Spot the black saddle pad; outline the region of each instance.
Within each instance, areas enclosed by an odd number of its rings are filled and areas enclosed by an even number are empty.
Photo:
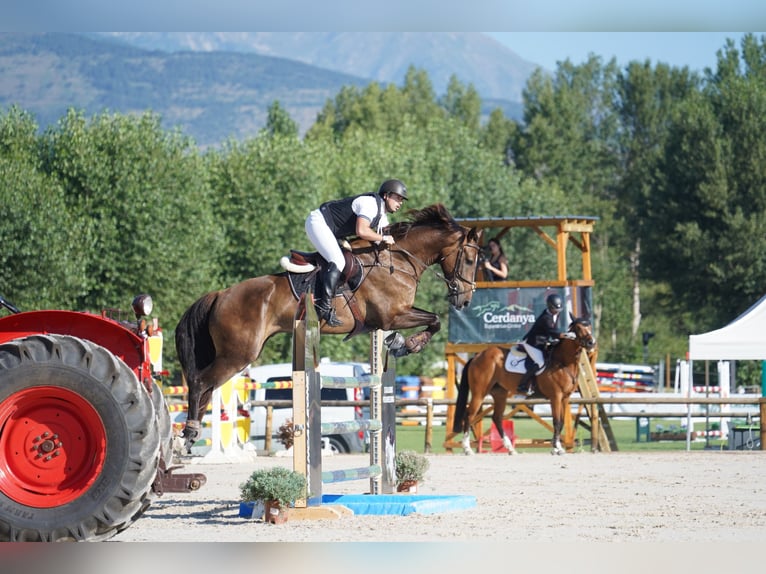
[[[286,272],[291,290],[295,298],[299,300],[301,295],[305,293],[310,289],[313,293],[315,290],[316,279],[319,271],[319,266],[313,270],[307,273],[300,273]]]
[[[319,257],[316,262],[317,265],[315,269],[306,273],[296,273],[288,271],[286,272],[293,295],[298,299],[311,288],[312,293],[316,291],[316,282],[320,271],[322,267],[326,263],[323,258]],[[346,266],[351,269],[352,276],[348,278],[345,282],[340,283],[336,289],[335,296],[340,295],[345,288],[354,293],[361,284],[363,277],[363,270],[360,262],[355,256],[345,251],[346,261]]]

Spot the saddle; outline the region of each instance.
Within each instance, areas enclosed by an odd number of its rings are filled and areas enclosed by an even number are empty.
[[[316,283],[320,272],[327,263],[325,259],[317,252],[305,252],[291,249],[290,256],[281,257],[280,264],[286,271],[289,285],[294,296],[298,301],[301,295],[311,289],[312,293],[316,291]],[[343,295],[354,318],[354,327],[344,340],[346,340],[355,335],[365,332],[364,322],[357,303],[353,295],[362,283],[364,278],[362,265],[356,256],[347,249],[343,249],[345,263],[343,273],[333,297]]]
[[[505,370],[511,373],[515,373],[522,374],[526,372],[526,368],[525,363],[528,355],[522,344],[516,344],[507,350],[504,364]],[[551,351],[554,344],[554,340],[550,340],[548,345],[543,353],[544,362],[543,367],[536,371],[535,376],[540,375],[550,364],[552,352]]]
[[[306,252],[290,249],[290,257],[284,256],[280,261],[280,265],[286,270],[292,292],[297,299],[310,288],[314,288],[319,273],[328,262],[317,252]],[[357,257],[347,250],[343,250],[345,264],[341,280],[336,289],[335,296],[341,295],[345,289],[354,293],[362,283],[363,275],[363,268]]]

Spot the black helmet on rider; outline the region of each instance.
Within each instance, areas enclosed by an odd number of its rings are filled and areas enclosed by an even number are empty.
[[[384,197],[388,194],[397,194],[404,200],[408,199],[406,187],[403,182],[397,179],[389,179],[382,183],[378,191],[378,196]]]
[[[563,304],[562,299],[559,295],[554,293],[548,296],[546,300],[546,305],[548,309],[551,313],[558,313],[562,308]]]

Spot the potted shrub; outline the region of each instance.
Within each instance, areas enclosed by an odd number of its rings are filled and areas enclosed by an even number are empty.
[[[294,504],[295,500],[306,497],[307,480],[302,474],[284,467],[277,466],[266,469],[260,469],[253,472],[246,482],[240,485],[240,496],[242,501],[255,503],[260,500],[264,505],[266,521],[274,524],[282,523],[287,520],[288,507]]]
[[[430,464],[428,460],[425,456],[410,450],[406,450],[395,453],[395,462],[396,484],[398,492],[408,492],[412,493],[417,492],[418,483],[423,480],[425,473],[428,469]]]

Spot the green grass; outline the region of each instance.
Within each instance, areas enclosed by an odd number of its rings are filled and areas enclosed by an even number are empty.
[[[647,442],[645,437],[641,436],[641,441],[637,443],[636,420],[617,420],[611,419],[610,423],[619,451],[633,452],[662,451],[686,451],[686,440],[664,440]],[[418,452],[425,452],[426,426],[407,426],[397,425],[396,450],[414,450]],[[551,439],[551,432],[532,419],[514,419],[514,429],[517,436],[524,439]],[[443,426],[433,426],[431,453],[446,453],[443,446],[447,428]],[[583,449],[590,452],[590,431],[579,426],[576,430],[576,451]],[[710,438],[708,445],[704,440],[699,441],[692,439],[691,450],[705,450],[706,446],[716,449],[726,448],[727,441]],[[678,419],[670,420],[652,419],[650,427],[652,432],[658,431],[657,425],[661,425],[664,430],[681,427]],[[549,448],[517,448],[521,452],[542,452],[549,453]],[[486,419],[484,425],[485,433],[489,432],[490,420]],[[704,424],[695,424],[695,430],[704,430]],[[455,437],[460,440],[462,435]]]

